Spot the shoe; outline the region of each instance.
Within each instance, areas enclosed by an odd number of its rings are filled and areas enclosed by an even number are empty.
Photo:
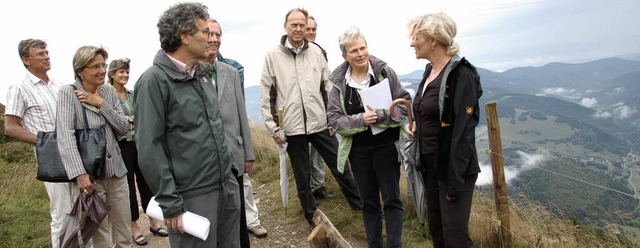
[[[252,233],[256,238],[266,238],[268,234],[266,229],[260,225],[258,225],[253,227],[247,228],[248,232]]]
[[[169,236],[168,232],[162,227],[158,227],[158,228],[154,230],[151,226],[149,229],[150,231],[153,235],[157,235],[162,237],[166,237]]]
[[[326,199],[330,199],[334,198],[334,195],[328,192],[324,186],[319,188],[313,192],[313,197],[317,200]]]
[[[146,241],[145,237],[141,234],[136,237],[131,236],[133,237],[132,238],[134,242],[135,243],[140,246],[144,246],[148,244],[147,239]]]

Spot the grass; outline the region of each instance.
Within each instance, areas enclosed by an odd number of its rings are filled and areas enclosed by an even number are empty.
[[[46,247],[50,246],[50,234],[49,225],[50,221],[48,197],[44,189],[43,183],[35,179],[36,166],[32,148],[28,145],[16,142],[11,142],[0,145],[0,247]]]
[[[469,228],[471,237],[477,247],[640,247],[640,241],[636,238],[624,237],[612,231],[616,227],[604,228],[585,226],[562,216],[554,216],[546,208],[523,196],[510,199],[510,227],[513,241],[509,244],[501,244],[492,190],[479,190],[475,191]],[[36,168],[32,147],[21,143],[12,142],[0,145],[0,247],[49,247],[49,209],[48,198],[41,182],[35,179]],[[251,123],[252,135],[257,160],[251,178],[258,182],[254,186],[266,187],[270,194],[280,194],[278,154],[272,139],[261,124]],[[328,216],[336,227],[346,239],[354,241],[355,248],[366,243],[361,214],[352,212],[343,196],[320,202],[319,208]],[[401,185],[405,209],[403,232],[403,247],[432,247],[430,240],[422,236],[421,231],[412,201],[407,194],[406,180],[402,176]],[[289,204],[287,221],[304,222],[301,208],[296,196],[293,174],[289,168]],[[340,191],[332,176],[326,176],[326,186],[338,196]],[[282,211],[282,206],[278,200],[277,204],[261,205],[261,211]],[[618,228],[627,230],[637,229],[637,225],[631,224]]]

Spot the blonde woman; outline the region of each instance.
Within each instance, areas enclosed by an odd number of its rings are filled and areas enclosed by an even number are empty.
[[[76,81],[71,85],[65,85],[61,87],[58,96],[56,126],[58,146],[62,160],[69,179],[76,179],[71,188],[72,199],[76,199],[82,190],[87,194],[97,193],[98,197],[111,207],[110,211],[97,232],[92,238],[94,247],[131,247],[130,228],[129,192],[126,177],[127,170],[125,166],[118,147],[116,136],[125,135],[129,130],[129,125],[123,113],[115,90],[111,85],[105,84],[107,51],[102,48],[91,46],[83,46],[78,49],[73,58],[73,67]],[[103,128],[106,140],[105,177],[101,178],[93,178],[86,172],[81,159],[76,142],[75,130],[84,128],[84,118],[83,107],[86,115],[89,130]]]
[[[422,168],[426,168],[422,172],[426,190],[428,224],[434,247],[474,247],[469,235],[468,225],[474,188],[480,169],[478,163],[475,142],[475,129],[479,119],[479,111],[478,100],[482,94],[479,76],[474,66],[458,55],[459,45],[453,40],[456,34],[456,25],[450,17],[440,12],[414,18],[409,25],[410,35],[417,59],[425,59],[429,61],[425,69],[425,73],[413,103],[413,111],[417,125],[413,125],[413,130],[407,130],[409,138],[416,138],[420,143]]]

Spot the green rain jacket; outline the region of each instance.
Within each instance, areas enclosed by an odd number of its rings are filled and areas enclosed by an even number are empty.
[[[155,56],[152,66],[144,72],[135,84],[134,97],[136,105],[135,109],[136,137],[139,165],[148,184],[156,196],[156,200],[162,209],[165,218],[174,218],[185,212],[184,200],[216,190],[222,189],[223,182],[232,172],[232,161],[226,140],[216,94],[210,78],[212,68],[211,64],[199,62],[196,66],[196,71],[193,77],[178,69],[165,52],[161,50]]]

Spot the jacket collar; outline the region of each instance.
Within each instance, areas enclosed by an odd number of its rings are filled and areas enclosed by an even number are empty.
[[[191,80],[192,78],[207,77],[210,75],[213,70],[212,64],[202,62],[198,62],[195,69],[196,70],[193,77],[178,69],[174,63],[163,50],[159,50],[155,56],[153,64],[159,67],[163,71],[173,80],[177,82],[185,82]]]

